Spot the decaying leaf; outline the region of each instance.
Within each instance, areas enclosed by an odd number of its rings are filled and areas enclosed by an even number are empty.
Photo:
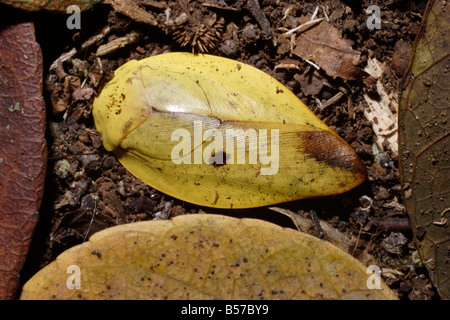
[[[405,80],[405,85],[400,104],[399,117],[399,138],[401,177],[403,188],[405,205],[409,214],[416,242],[422,261],[426,265],[435,284],[442,298],[450,299],[450,264],[449,260],[450,240],[450,230],[447,221],[449,217],[449,179],[450,175],[449,152],[449,133],[450,125],[448,120],[450,92],[450,36],[450,11],[448,6],[443,5],[441,1],[429,1],[421,27],[413,48],[414,53]]]
[[[7,27],[0,31],[0,184],[0,299],[14,298],[19,282],[19,273],[23,266],[31,239],[38,217],[38,212],[43,194],[46,162],[45,123],[45,107],[42,95],[42,54],[39,46],[35,40],[33,23],[23,23]]]
[[[369,290],[367,285],[370,275],[362,264],[330,243],[291,229],[284,229],[271,223],[255,219],[238,219],[219,215],[198,214],[179,216],[170,221],[149,221],[122,225],[104,230],[93,235],[89,241],[68,250],[34,276],[23,286],[22,299],[396,299],[396,295],[381,281],[379,289]],[[76,273],[67,269],[78,267],[80,289],[68,289],[76,280]]]
[[[58,12],[66,13],[68,7],[72,5],[77,5],[80,9],[82,11],[89,9],[96,3],[102,0],[78,0],[74,1],[68,0],[15,0],[0,0],[0,2],[23,10],[30,11],[35,11],[44,10]]]
[[[398,127],[397,123],[398,107],[398,94],[397,90],[391,90],[388,92],[382,83],[381,79],[385,66],[374,58],[369,58],[365,71],[375,79],[377,79],[376,86],[376,97],[372,94],[364,93],[364,97],[369,107],[364,109],[364,116],[371,122],[375,134],[377,138],[377,142],[380,148],[383,148],[384,143],[386,140],[392,152],[396,154],[398,153]]]
[[[340,31],[325,20],[318,24],[301,33],[296,36],[296,44],[293,53],[298,56],[306,60],[313,61],[325,70],[328,75],[334,77],[339,77],[345,80],[357,80],[367,76],[366,72],[357,66],[360,61],[360,52],[352,49],[351,40],[343,39]],[[302,24],[310,20],[310,16],[306,16],[299,19],[299,24]]]

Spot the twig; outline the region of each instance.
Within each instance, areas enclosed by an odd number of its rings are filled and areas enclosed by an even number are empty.
[[[262,33],[265,39],[272,39],[272,32],[270,24],[262,10],[261,9],[258,0],[248,0],[247,3],[248,8],[252,14],[259,24],[262,30]]]
[[[133,31],[128,34],[122,37],[115,39],[104,45],[99,46],[96,53],[97,56],[103,56],[111,53],[119,49],[137,41],[140,35],[136,32]]]
[[[327,13],[324,6],[322,6],[322,10],[325,17],[325,19],[328,23],[330,21]],[[328,6],[325,7],[328,9]]]
[[[440,221],[433,221],[434,226],[435,225],[442,226],[447,226],[448,224],[448,220],[444,217],[445,213],[449,212],[450,210],[450,208],[446,208],[441,214],[441,218],[442,217]]]
[[[338,93],[333,96],[333,97],[329,99],[322,105],[321,110],[323,110],[334,104],[340,100],[344,94],[343,92],[338,92]]]
[[[94,207],[91,220],[85,235],[83,241],[84,242],[85,242],[88,235],[91,227],[93,223],[95,215],[96,215],[97,201],[95,201],[94,206]]]
[[[90,46],[104,38],[110,31],[111,30],[109,26],[105,26],[100,33],[93,36],[86,40],[81,46],[81,51],[86,49],[90,47]]]
[[[282,21],[286,19],[289,14],[292,10],[293,6],[291,6],[287,7],[287,8],[283,10],[283,16],[281,20]]]
[[[239,10],[235,8],[230,6],[224,5],[222,5],[218,3],[206,2],[202,2],[202,6],[209,7],[211,7],[219,9],[234,11],[238,11]]]
[[[319,5],[318,7],[317,5],[312,15],[310,20],[314,20],[317,15],[319,9]]]
[[[135,21],[144,23],[149,24],[153,26],[157,26],[158,22],[152,14],[143,9],[133,2],[129,0],[112,0],[111,4],[114,10],[130,18]]]
[[[76,55],[77,51],[75,48],[72,48],[69,52],[65,52],[52,63],[49,69],[51,71],[57,69],[59,63],[62,63],[69,60],[70,59],[74,56]]]
[[[159,2],[151,0],[139,0],[138,2],[139,4],[151,6],[160,9],[165,9],[169,6],[168,5],[165,1],[163,2]]]
[[[311,61],[307,60],[304,60],[318,70],[322,69],[321,68],[321,67]]]
[[[320,222],[318,218],[317,214],[315,210],[310,210],[309,214],[314,224],[318,230],[318,238],[323,238],[324,234],[323,230],[320,224]]]
[[[93,36],[86,40],[81,46],[80,51],[82,51],[86,49],[92,45],[96,42],[104,38],[110,31],[110,27],[106,25],[99,34]],[[79,52],[76,48],[72,48],[69,52],[64,53],[57,59],[52,63],[49,69],[50,71],[55,70],[57,70],[59,63],[61,66],[63,62],[67,61],[73,57]]]
[[[311,20],[305,23],[301,24],[301,25],[286,32],[285,35],[289,35],[294,33],[301,30],[301,31],[302,32],[306,30],[307,28],[317,24],[323,20],[325,19],[323,18],[318,18],[320,19]],[[305,28],[302,31],[301,29]]]

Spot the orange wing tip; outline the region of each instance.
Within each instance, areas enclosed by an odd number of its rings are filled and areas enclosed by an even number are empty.
[[[368,174],[364,165],[356,153],[344,140],[334,133],[330,131],[309,131],[305,132],[299,132],[305,151],[309,156],[314,158],[318,161],[325,162],[328,166],[336,168],[343,168],[359,177],[360,182],[358,184],[362,183],[367,178]]]

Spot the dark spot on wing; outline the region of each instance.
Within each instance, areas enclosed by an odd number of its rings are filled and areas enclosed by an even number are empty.
[[[332,167],[339,168],[344,168],[354,173],[359,174],[365,177],[368,175],[365,167],[357,155],[342,139],[330,132],[324,131],[309,131],[307,132],[298,132],[298,134],[302,139],[304,150],[307,154],[319,161],[323,162]]]
[[[222,151],[220,151],[216,153],[211,155],[210,159],[208,164],[215,166],[213,167],[218,167],[222,166],[226,164],[228,159],[231,156]]]

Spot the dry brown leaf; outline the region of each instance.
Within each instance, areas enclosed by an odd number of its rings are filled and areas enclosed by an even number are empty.
[[[366,76],[366,72],[357,66],[360,61],[360,52],[352,49],[351,40],[343,39],[340,31],[325,20],[318,24],[301,33],[296,36],[296,45],[293,51],[294,54],[306,60],[312,61],[324,69],[329,76],[335,77],[339,77],[345,80],[359,80]],[[299,24],[302,24],[310,20],[310,16],[299,18]]]
[[[330,243],[291,229],[284,229],[271,223],[255,219],[238,219],[220,215],[197,214],[178,216],[172,220],[154,221],[127,224],[107,229],[93,235],[89,241],[66,251],[27,282],[23,288],[21,299],[397,299],[396,295],[381,281],[379,289],[370,290],[367,285],[370,275],[362,264]],[[79,289],[68,289],[67,284],[77,283],[73,271],[66,271],[72,266],[79,267]]]
[[[45,106],[42,94],[42,54],[39,46],[35,40],[33,23],[22,23],[0,30],[0,183],[0,299],[9,299],[14,297],[19,283],[19,274],[25,260],[33,232],[38,219],[38,212],[43,194],[46,163],[45,122]]]
[[[422,261],[429,271],[431,279],[438,290],[442,299],[450,299],[450,230],[448,226],[449,212],[449,182],[450,172],[449,151],[450,123],[447,118],[450,111],[450,48],[449,44],[450,24],[450,8],[444,6],[441,1],[430,1],[425,12],[421,27],[415,41],[412,56],[406,76],[399,109],[399,154],[401,179],[403,188],[405,206],[409,214],[415,241]]]

